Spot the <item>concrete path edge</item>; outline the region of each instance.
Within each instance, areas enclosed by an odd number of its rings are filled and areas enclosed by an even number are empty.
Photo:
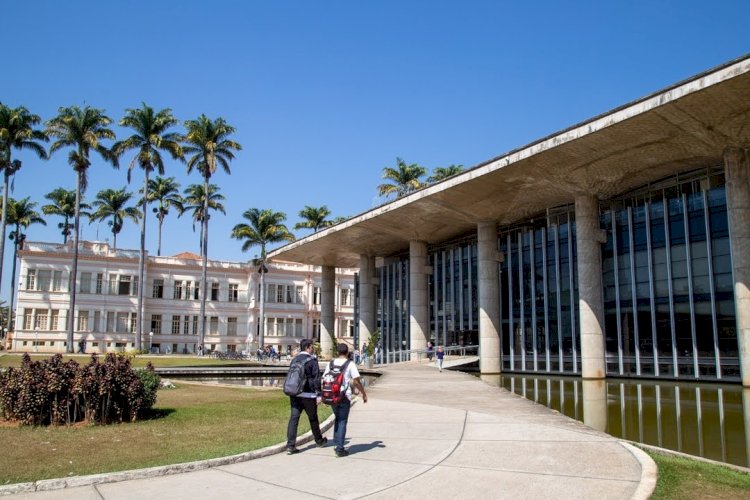
[[[641,476],[639,484],[631,499],[634,500],[646,500],[650,498],[655,488],[658,475],[658,470],[656,464],[650,456],[638,447],[624,441],[619,442],[629,451],[630,451],[639,462],[641,467]]]
[[[256,459],[283,452],[286,448],[286,441],[260,449],[235,455],[202,460],[147,468],[97,474],[40,480],[32,482],[8,484],[0,486],[0,496],[21,493],[45,491],[117,482],[135,479],[142,479],[200,470],[218,466],[227,465]],[[323,434],[333,426],[335,418],[333,414],[320,424]],[[297,437],[297,445],[305,444],[313,440],[312,431]]]

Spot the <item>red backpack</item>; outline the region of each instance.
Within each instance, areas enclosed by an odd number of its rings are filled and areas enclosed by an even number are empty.
[[[337,405],[346,397],[345,392],[345,373],[351,360],[346,360],[344,364],[337,367],[331,359],[328,372],[323,375],[321,382],[321,398],[323,403],[330,405]]]

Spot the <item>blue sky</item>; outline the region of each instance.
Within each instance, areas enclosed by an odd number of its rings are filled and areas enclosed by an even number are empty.
[[[181,121],[203,114],[223,118],[237,129],[235,139],[243,145],[228,175],[220,171],[213,179],[225,197],[226,214],[211,217],[209,257],[237,261],[250,259],[258,251],[240,252],[241,243],[228,235],[248,207],[269,208],[287,213],[289,228],[299,221],[297,214],[305,205],[328,205],[334,216],[352,216],[381,203],[375,192],[384,166],[394,166],[396,157],[431,168],[453,164],[471,166],[749,52],[747,30],[750,3],[743,1],[506,1],[212,1],[6,1],[2,5],[4,50],[0,58],[0,101],[12,106],[23,105],[47,120],[63,105],[89,105],[103,109],[115,120],[143,102],[160,109],[168,106]],[[45,194],[58,187],[75,188],[75,178],[64,151],[47,161],[21,154],[24,166],[15,179],[14,199],[29,196],[42,207]],[[188,215],[165,221],[162,255],[198,250],[198,237]],[[96,157],[89,173],[88,200],[103,188],[124,188],[129,155],[116,171]],[[28,229],[29,240],[62,242],[55,217],[47,225]],[[185,165],[170,161],[165,174],[176,177],[183,187],[202,181],[196,173],[187,176]],[[119,248],[138,248],[138,225],[128,222],[117,240]],[[111,239],[106,223],[81,226],[85,239]],[[148,219],[147,249],[156,254],[156,219]],[[136,190],[142,184],[142,172],[136,171],[128,190]],[[7,297],[8,279],[4,279],[2,297]],[[6,251],[6,269],[10,270],[10,251]],[[120,138],[128,131],[117,129]]]

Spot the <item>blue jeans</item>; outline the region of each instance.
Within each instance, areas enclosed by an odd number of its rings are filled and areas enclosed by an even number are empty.
[[[348,398],[344,397],[340,403],[332,407],[335,416],[334,431],[334,440],[335,450],[340,451],[344,450],[344,444],[346,435],[347,423],[351,405],[351,403]]]

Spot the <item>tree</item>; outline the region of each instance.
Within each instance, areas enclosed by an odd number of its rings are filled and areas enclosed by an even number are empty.
[[[226,198],[218,193],[219,189],[217,185],[213,184],[209,184],[208,194],[208,198],[206,198],[203,184],[193,184],[184,190],[183,209],[179,216],[187,212],[192,212],[193,228],[194,231],[196,222],[200,224],[200,237],[201,257],[203,254],[203,227],[204,213],[207,207],[209,211],[208,218],[210,218],[210,211],[214,210],[226,215],[225,206],[220,202]]]
[[[132,169],[137,165],[144,171],[144,176],[140,241],[139,254],[139,275],[137,295],[136,349],[141,351],[141,345],[143,317],[143,298],[145,263],[145,248],[146,226],[149,197],[149,173],[156,169],[160,175],[164,175],[164,165],[161,152],[167,152],[175,159],[183,160],[183,153],[180,144],[182,136],[176,133],[167,131],[172,127],[176,126],[179,122],[172,114],[171,109],[167,108],[157,112],[143,102],[141,108],[135,109],[127,109],[125,115],[119,122],[120,126],[128,127],[134,131],[131,136],[113,146],[115,153],[119,156],[130,150],[137,150],[137,153],[129,165],[127,179],[129,184]]]
[[[14,242],[14,250],[11,279],[11,288],[10,309],[13,310],[13,302],[14,296],[17,252],[20,247],[22,250],[26,235],[23,230],[34,224],[39,224],[46,225],[45,221],[35,209],[37,202],[31,202],[29,196],[20,200],[16,200],[9,198],[6,205],[7,213],[7,220],[9,224],[15,226],[9,235],[9,239]],[[15,325],[12,322],[9,329],[14,330]]]
[[[402,159],[397,157],[396,161],[397,163],[396,168],[384,167],[382,178],[391,181],[390,183],[385,183],[378,186],[378,196],[388,196],[395,193],[397,198],[408,194],[424,186],[420,180],[427,172],[425,168],[415,164],[406,164]]]
[[[57,224],[63,236],[63,243],[66,244],[73,224],[69,221],[75,217],[75,206],[76,194],[75,190],[67,190],[61,187],[59,187],[44,196],[53,203],[41,206],[42,212],[46,215],[55,215],[63,217],[63,222]],[[81,215],[91,218],[91,213],[87,211],[92,207],[86,203],[80,202]]]
[[[50,140],[45,132],[34,127],[42,122],[38,115],[31,114],[24,106],[12,108],[0,102],[0,169],[3,173],[3,187],[0,223],[0,288],[2,284],[2,276],[4,257],[5,238],[7,222],[7,204],[10,180],[21,167],[23,163],[19,160],[13,160],[12,155],[13,150],[29,150],[35,153],[40,159],[48,159],[47,149],[40,143]]]
[[[245,211],[242,215],[248,222],[235,225],[231,233],[231,237],[240,240],[245,240],[242,246],[243,253],[254,246],[260,246],[261,252],[259,259],[254,260],[254,265],[258,266],[261,279],[260,290],[261,288],[260,305],[259,331],[258,342],[262,349],[264,341],[264,322],[265,288],[264,276],[267,271],[265,264],[266,260],[266,244],[287,241],[295,241],[294,237],[283,223],[287,216],[281,212],[275,212],[270,209],[262,210],[255,208]]]
[[[463,165],[458,165],[452,164],[447,167],[438,167],[434,168],[431,176],[427,178],[427,183],[432,183],[440,181],[447,178],[464,171]]]
[[[325,219],[330,215],[330,210],[324,205],[320,207],[305,206],[304,209],[299,212],[299,216],[305,220],[294,225],[294,230],[305,229],[312,229],[314,233],[323,228],[329,227],[331,225],[331,221]]]
[[[241,151],[241,145],[229,138],[235,131],[234,127],[229,126],[222,118],[212,120],[202,114],[195,120],[189,120],[184,123],[187,131],[183,148],[186,155],[191,155],[187,162],[187,173],[195,169],[203,176],[205,193],[209,193],[209,186],[210,180],[219,165],[228,174],[230,174],[229,162],[234,158],[234,151]],[[205,334],[205,314],[207,275],[208,208],[208,198],[207,195],[204,199],[204,208],[202,220],[202,289],[200,309],[199,350],[202,354]]]
[[[95,199],[92,204],[95,209],[91,216],[92,220],[97,220],[101,221],[111,217],[111,219],[108,223],[111,229],[113,236],[113,249],[117,248],[116,241],[117,235],[122,229],[126,219],[130,219],[137,223],[141,215],[138,209],[132,206],[126,206],[134,194],[127,192],[124,186],[121,190],[105,189],[98,192]]]
[[[183,197],[180,195],[179,190],[180,185],[176,182],[174,177],[165,178],[158,175],[155,179],[149,179],[149,184],[147,197],[149,201],[153,201],[158,202],[158,206],[153,208],[153,211],[156,215],[158,222],[158,237],[157,256],[161,255],[162,229],[164,220],[169,213],[169,209],[173,207],[177,210],[178,215],[181,215],[185,210]]]
[[[101,110],[87,106],[83,108],[77,106],[61,107],[58,111],[58,115],[47,122],[47,134],[56,139],[50,147],[50,155],[61,149],[68,147],[72,148],[67,159],[77,175],[74,226],[73,261],[71,277],[71,298],[68,322],[67,343],[67,351],[73,353],[74,314],[75,310],[78,257],[78,247],[80,231],[80,217],[81,197],[87,186],[87,171],[91,164],[90,155],[92,150],[98,153],[104,160],[110,162],[116,169],[118,166],[117,157],[101,142],[106,139],[115,140],[115,133],[108,127],[113,121]]]

